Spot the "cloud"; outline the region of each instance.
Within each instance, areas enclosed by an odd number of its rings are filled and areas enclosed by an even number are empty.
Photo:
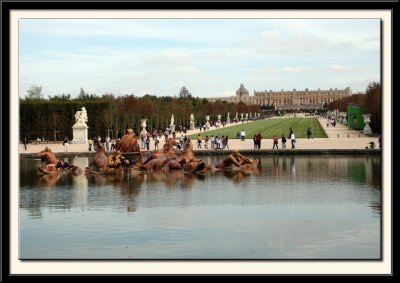
[[[273,39],[278,37],[279,35],[279,31],[275,30],[271,30],[267,31],[263,31],[261,34],[261,37],[265,39]]]
[[[155,55],[148,55],[145,59],[144,57],[143,62],[146,64],[151,64],[170,65],[175,65],[184,63],[190,60],[190,56],[184,52],[180,52],[171,50],[166,50],[168,51],[164,51],[159,54]]]
[[[301,66],[293,67],[289,66],[289,67],[282,68],[287,72],[289,73],[293,73],[302,74],[307,73],[311,70],[307,67],[299,67]]]
[[[379,35],[379,21],[355,20],[339,21],[335,20],[237,19],[142,20],[138,19],[124,20],[82,20],[76,19],[58,20],[22,20],[20,27],[20,92],[23,96],[30,84],[43,84],[44,90],[51,95],[68,91],[73,95],[79,92],[80,86],[92,93],[100,94],[104,91],[141,94],[175,95],[184,84],[196,96],[233,95],[242,81],[250,92],[267,88],[275,90],[309,87],[324,88],[316,83],[334,80],[339,88],[352,79],[355,83],[359,77],[379,77],[380,70]],[[332,81],[331,87],[336,88]]]
[[[343,73],[344,72],[358,72],[364,69],[360,68],[361,67],[354,67],[346,66],[338,64],[334,64],[336,65],[331,65],[326,68],[330,71],[339,72]]]
[[[175,75],[198,75],[200,74],[200,70],[198,68],[194,67],[180,67],[172,70],[172,73]]]

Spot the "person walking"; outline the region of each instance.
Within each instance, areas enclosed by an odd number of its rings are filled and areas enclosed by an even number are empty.
[[[159,141],[157,137],[157,135],[154,139],[154,142],[155,150],[158,150],[158,147]]]
[[[286,148],[286,139],[284,134],[282,134],[281,142],[282,144],[282,149],[285,148]]]
[[[92,139],[89,139],[88,142],[89,151],[92,151],[93,141]]]
[[[27,149],[27,139],[25,136],[24,141],[24,148],[26,152]]]
[[[257,143],[257,148],[260,149],[261,147],[261,143],[262,137],[261,133],[258,133],[257,137],[256,135]]]
[[[273,139],[273,148],[272,148],[273,150],[276,146],[277,149],[279,149],[278,146],[278,139],[274,134]]]
[[[241,135],[241,141],[244,141],[245,139],[245,132],[242,128]]]
[[[147,148],[145,149],[150,150],[150,137],[148,134],[145,141],[146,147]]]
[[[68,139],[69,138],[65,137],[63,143],[64,148],[64,152],[68,152]]]
[[[293,131],[290,137],[291,142],[292,146],[292,149],[296,148],[295,147],[296,140],[295,139],[295,135]]]
[[[109,151],[110,149],[110,140],[111,140],[109,136],[107,136],[106,139],[106,150]]]
[[[202,138],[200,134],[198,134],[197,141],[197,148],[200,148],[201,149]]]

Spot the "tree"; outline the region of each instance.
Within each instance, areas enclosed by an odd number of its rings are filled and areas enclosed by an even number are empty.
[[[185,86],[183,87],[182,87],[180,91],[178,96],[180,97],[178,98],[182,98],[184,99],[188,98],[192,98],[192,97],[191,93],[187,90]]]
[[[366,111],[370,114],[380,114],[381,110],[381,87],[380,83],[374,82],[370,82],[366,90],[366,98],[365,105]]]
[[[53,97],[49,95],[49,101],[67,101],[71,99],[71,96],[72,95],[63,93],[61,94],[56,95]]]
[[[34,85],[33,85],[27,90],[27,94],[26,99],[43,99],[42,86]]]

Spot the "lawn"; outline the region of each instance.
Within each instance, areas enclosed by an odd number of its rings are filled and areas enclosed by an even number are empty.
[[[275,135],[281,139],[283,133],[288,139],[289,129],[291,126],[295,134],[296,138],[307,138],[307,128],[311,127],[313,131],[313,138],[327,138],[327,135],[316,118],[278,118],[276,119],[267,119],[254,122],[244,123],[245,124],[238,123],[237,125],[224,128],[222,126],[218,129],[212,130],[205,132],[200,132],[203,139],[207,135],[209,136],[214,135],[223,136],[227,135],[231,139],[236,139],[237,133],[244,129],[246,134],[246,138],[254,138],[252,137],[260,132],[263,138],[271,138]],[[193,140],[197,139],[197,134],[188,136]]]

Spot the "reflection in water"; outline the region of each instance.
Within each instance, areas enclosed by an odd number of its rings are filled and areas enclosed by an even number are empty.
[[[236,186],[245,180],[255,180],[261,177],[270,182],[278,182],[284,180],[296,180],[296,182],[321,182],[332,181],[338,183],[349,180],[377,189],[381,189],[381,169],[379,157],[370,156],[364,157],[344,157],[333,156],[323,157],[290,155],[292,156],[279,156],[265,157],[261,159],[262,167],[246,172],[235,169],[230,170],[209,172],[205,174],[199,174],[185,173],[180,170],[160,170],[147,174],[101,175],[83,175],[75,176],[59,174],[51,174],[38,176],[35,172],[38,160],[21,160],[21,187],[28,186],[29,188],[58,189],[71,190],[75,188],[75,196],[69,198],[72,202],[76,201],[82,208],[87,206],[90,195],[90,190],[103,187],[111,187],[119,191],[121,197],[129,197],[128,206],[128,211],[134,211],[134,201],[145,181],[147,186],[161,185],[169,190],[180,189],[192,189],[198,181],[202,182],[216,180],[222,176]],[[89,158],[79,157],[73,159],[73,163],[81,167],[87,166]],[[206,156],[206,161],[214,164],[218,163],[218,157],[212,158]],[[380,214],[380,202],[370,205]],[[287,162],[288,158],[290,162],[290,171],[287,170]],[[72,203],[64,203],[68,208]],[[39,201],[36,206],[40,207],[42,205]],[[71,161],[65,158],[66,163]],[[35,202],[30,202],[32,207]]]
[[[381,190],[381,164],[378,156],[283,156],[262,156],[262,167],[245,173],[236,169],[198,174],[185,173],[180,170],[160,170],[147,174],[101,175],[37,175],[38,160],[20,160],[20,200],[21,258],[125,258],[129,257],[161,259],[182,258],[202,259],[235,258],[379,258],[380,244]],[[204,157],[208,163],[217,164],[223,156]],[[80,166],[88,162],[87,158],[76,158],[71,162]]]
[[[46,175],[42,175],[38,176],[38,186],[41,187],[46,187],[53,188],[60,179],[62,175],[63,174],[44,174]]]

